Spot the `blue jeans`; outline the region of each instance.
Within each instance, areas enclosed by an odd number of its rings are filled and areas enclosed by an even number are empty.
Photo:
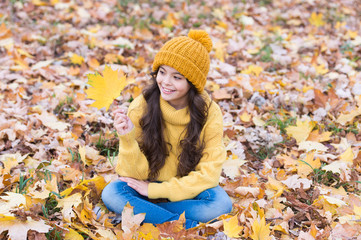
[[[146,223],[159,224],[169,221],[177,220],[184,211],[186,220],[185,227],[188,229],[196,226],[200,222],[207,222],[223,214],[229,213],[232,209],[232,203],[229,196],[227,194],[220,186],[205,190],[193,199],[189,199],[175,202],[162,202],[156,203],[150,202],[148,198],[143,196],[127,185],[127,183],[118,180],[108,184],[104,189],[102,193],[102,201],[109,210],[119,214],[121,214],[127,202],[134,207],[134,214],[146,213],[144,221]]]

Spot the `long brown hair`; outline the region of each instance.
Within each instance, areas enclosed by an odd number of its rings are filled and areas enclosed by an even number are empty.
[[[147,109],[140,120],[140,125],[142,129],[142,134],[140,146],[148,161],[149,165],[149,173],[148,178],[152,181],[156,180],[159,174],[160,169],[164,166],[166,158],[169,154],[167,146],[170,144],[165,141],[163,132],[164,130],[164,120],[163,120],[159,102],[160,98],[160,91],[156,81],[157,71],[151,73],[153,83],[143,90],[143,95],[147,103]],[[188,123],[184,137],[179,144],[182,149],[182,153],[178,156],[179,164],[177,170],[177,175],[180,177],[185,176],[195,169],[203,154],[202,153],[204,149],[204,141],[200,139],[200,134],[208,116],[208,105],[196,88],[189,82],[191,87],[188,93],[188,107],[190,115],[190,122]]]

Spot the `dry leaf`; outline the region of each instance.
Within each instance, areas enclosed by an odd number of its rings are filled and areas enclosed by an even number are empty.
[[[236,215],[230,218],[231,219],[223,220],[224,229],[224,232],[228,237],[233,238],[237,238],[240,236],[241,230],[242,232],[243,227],[239,225],[238,220],[238,215]]]
[[[36,221],[29,217],[27,217],[27,220],[23,221],[16,219],[18,218],[12,217],[4,217],[0,214],[0,233],[5,232],[3,231],[8,231],[8,235],[10,239],[15,240],[27,240],[27,235],[29,230],[32,230],[41,233],[46,233],[52,228],[43,221],[45,220],[40,219],[36,220]]]
[[[270,232],[271,234],[270,227],[270,223],[266,225],[265,219],[263,216],[260,220],[256,219],[253,221],[252,226],[252,234],[249,236],[254,240],[269,240],[271,239]]]

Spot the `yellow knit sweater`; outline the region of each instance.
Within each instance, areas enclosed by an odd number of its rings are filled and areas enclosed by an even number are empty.
[[[148,197],[151,199],[166,198],[172,201],[178,201],[193,198],[206,189],[214,187],[218,185],[223,163],[226,159],[226,152],[223,141],[223,122],[222,113],[219,107],[216,103],[211,101],[207,93],[203,91],[203,96],[210,105],[208,118],[201,133],[201,140],[204,136],[205,146],[203,152],[203,156],[194,171],[190,172],[187,176],[181,177],[176,177],[178,161],[177,158],[181,151],[179,145],[179,141],[185,136],[182,133],[190,119],[188,107],[177,110],[170,105],[160,96],[160,105],[165,125],[165,140],[173,146],[169,150],[169,155],[166,159],[164,167],[160,170],[157,182],[153,182],[148,185]],[[147,103],[141,94],[129,105],[128,115],[135,126],[131,132],[127,134],[119,136],[120,140],[119,147],[119,156],[116,168],[116,172],[121,176],[130,177],[142,180],[146,180],[149,172],[147,159],[140,149],[138,144],[141,134],[141,130],[139,122]]]

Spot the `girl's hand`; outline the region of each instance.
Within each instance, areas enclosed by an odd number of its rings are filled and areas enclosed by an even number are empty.
[[[117,131],[119,135],[123,135],[128,133],[132,130],[134,126],[132,122],[128,116],[126,114],[126,110],[125,110],[121,108],[117,108],[111,113],[113,113],[114,119],[114,126]]]
[[[123,177],[118,178],[122,181],[127,183],[127,185],[135,190],[140,194],[144,196],[148,197],[148,186],[149,182],[135,179],[134,178],[124,177]]]

